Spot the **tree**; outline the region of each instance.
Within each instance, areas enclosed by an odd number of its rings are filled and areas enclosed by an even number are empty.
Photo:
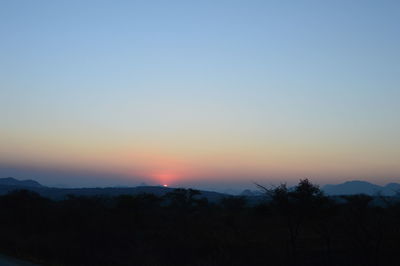
[[[293,261],[295,261],[297,256],[297,241],[302,228],[306,220],[310,220],[317,215],[318,209],[326,198],[318,186],[313,184],[307,179],[302,179],[293,189],[289,189],[286,184],[282,184],[274,188],[270,189],[257,184],[258,187],[262,189],[271,200],[271,204],[277,213],[279,214],[285,219],[287,226],[289,238],[289,254]]]
[[[171,206],[183,209],[187,209],[196,206],[201,200],[196,197],[202,193],[199,190],[189,189],[178,188],[173,190],[173,191],[166,194],[165,197],[169,202],[170,206]]]

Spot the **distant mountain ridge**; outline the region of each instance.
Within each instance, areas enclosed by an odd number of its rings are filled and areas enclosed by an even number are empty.
[[[322,187],[322,190],[328,195],[350,195],[359,194],[376,195],[379,193],[386,196],[393,196],[400,193],[400,183],[391,183],[384,185],[386,186],[381,186],[364,181],[355,180],[353,181],[348,181],[340,184],[334,185],[329,184]]]
[[[122,195],[136,195],[145,193],[152,194],[159,196],[162,196],[170,192],[174,191],[175,188],[164,187],[160,186],[148,186],[126,187],[109,187],[101,188],[97,187],[87,188],[57,188],[44,186],[37,182],[32,180],[18,180],[9,176],[8,178],[0,178],[0,195],[3,195],[15,190],[24,189],[36,192],[43,196],[56,200],[61,200],[65,198],[69,195],[82,196],[107,196],[112,197]],[[212,202],[216,202],[229,195],[226,194],[210,191],[199,190],[201,194],[199,196],[200,198],[204,197]]]
[[[116,196],[124,194],[129,194],[133,195],[145,193],[156,194],[154,195],[161,196],[169,192],[171,192],[176,188],[172,188],[157,186],[117,187],[95,188],[58,188],[43,186],[39,182],[32,180],[18,180],[11,177],[0,178],[0,195],[6,194],[14,190],[21,189],[28,189],[37,192],[43,196],[55,199],[64,199],[67,195],[88,196],[94,196],[98,195],[107,196]],[[387,196],[391,196],[400,195],[400,183],[389,183],[384,186],[381,186],[364,181],[354,180],[334,185],[330,184],[326,185],[321,188],[326,194],[331,196],[360,194],[375,195],[379,194]],[[211,201],[217,201],[223,198],[231,195],[210,191],[200,191],[202,197],[204,197]],[[258,198],[264,195],[263,191],[257,190],[252,190],[246,189],[239,195],[251,198]]]
[[[6,177],[8,178],[0,178],[0,186],[12,186],[31,187],[43,187],[41,184],[36,181],[32,180],[18,180],[14,178],[10,177]]]
[[[349,181],[339,184],[329,184],[321,187],[321,189],[326,195],[335,196],[344,195],[365,194],[373,196],[379,194],[386,196],[391,196],[400,195],[400,183],[389,183],[383,186],[380,186],[369,182],[357,180]],[[254,190],[244,189],[240,195],[240,196],[251,197],[257,197],[261,196],[265,194],[262,190]]]

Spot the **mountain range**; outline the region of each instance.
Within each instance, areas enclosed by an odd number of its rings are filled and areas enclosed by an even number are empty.
[[[8,178],[0,178],[0,195],[3,195],[15,190],[24,189],[30,190],[40,194],[41,195],[56,200],[61,200],[65,198],[69,195],[82,196],[108,196],[112,197],[122,195],[136,195],[146,193],[162,196],[169,192],[172,192],[175,188],[164,187],[160,186],[148,186],[126,187],[107,187],[103,188],[99,187],[87,188],[57,188],[44,186],[33,180],[18,180],[9,176]],[[230,195],[211,191],[205,191],[201,190],[199,197],[204,197],[212,202],[216,202]]]
[[[350,181],[335,185],[326,185],[321,188],[326,194],[331,195],[347,195],[362,194],[375,195],[379,194],[387,196],[392,196],[400,194],[400,183],[391,183],[381,186],[364,181],[354,180],[356,181]]]
[[[389,183],[383,186],[381,186],[364,181],[355,180],[353,181],[349,181],[339,184],[334,185],[332,184],[325,185],[321,187],[321,190],[327,195],[333,196],[346,195],[365,194],[373,196],[378,194],[386,196],[394,196],[400,194],[400,183]],[[260,196],[264,193],[260,190],[253,190],[245,189],[241,194],[241,196],[251,197],[254,196]]]
[[[5,178],[0,178],[0,195],[6,194],[14,190],[22,189],[26,189],[37,192],[43,196],[58,200],[64,198],[69,195],[86,196],[96,196],[100,195],[111,196],[116,196],[126,194],[135,195],[145,193],[150,193],[158,196],[162,196],[169,192],[173,191],[175,188],[156,186],[119,187],[95,188],[57,188],[44,186],[33,180],[20,180],[10,177]],[[354,180],[335,185],[330,184],[326,185],[321,188],[326,194],[331,196],[360,194],[375,195],[379,194],[387,196],[391,196],[400,195],[400,183],[390,183],[384,186],[381,186],[364,181]],[[218,201],[223,198],[232,195],[210,191],[201,191],[201,197],[204,197],[213,202]],[[259,190],[252,190],[246,189],[240,195],[250,198],[263,196],[263,193]]]
[[[32,180],[18,180],[14,178],[10,177],[6,177],[8,178],[0,178],[0,186],[12,186],[31,187],[37,187],[35,188],[43,187],[41,184],[36,181]]]

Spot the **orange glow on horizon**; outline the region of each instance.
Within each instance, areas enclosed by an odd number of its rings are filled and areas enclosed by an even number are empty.
[[[166,187],[170,184],[176,182],[180,177],[179,175],[173,172],[168,172],[168,171],[166,172],[160,172],[152,174],[151,177],[156,180],[159,184],[163,184],[164,187]]]

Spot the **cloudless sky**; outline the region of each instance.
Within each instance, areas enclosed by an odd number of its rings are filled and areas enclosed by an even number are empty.
[[[0,175],[35,179],[49,185],[62,184],[72,186],[137,184],[141,183],[215,188],[252,186],[254,181],[266,184],[286,181],[290,183],[306,177],[320,184],[356,179],[382,183],[400,181],[400,1],[390,1],[133,1],[35,1],[5,0],[0,2]]]

